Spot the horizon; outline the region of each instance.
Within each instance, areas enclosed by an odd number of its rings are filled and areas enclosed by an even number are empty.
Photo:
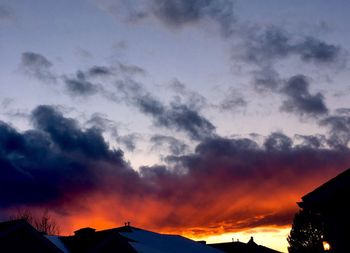
[[[287,253],[287,236],[301,197],[350,167],[350,92],[350,71],[348,62],[350,39],[348,28],[350,2],[318,0],[306,3],[301,0],[291,2],[248,0],[86,0],[68,1],[38,0],[34,2],[0,1],[0,142],[0,220],[10,216],[20,209],[27,209],[36,215],[47,209],[66,234],[85,224],[99,229],[116,226],[118,222],[130,219],[137,226],[160,232],[171,232],[193,238],[219,241],[236,238],[246,242],[252,235],[259,244]]]

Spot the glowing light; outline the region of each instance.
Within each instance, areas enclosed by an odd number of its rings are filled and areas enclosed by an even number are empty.
[[[323,247],[325,251],[329,251],[330,249],[330,244],[328,242],[324,241],[323,242]]]

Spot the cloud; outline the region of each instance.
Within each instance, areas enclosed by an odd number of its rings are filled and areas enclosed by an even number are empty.
[[[155,97],[142,88],[141,84],[131,80],[118,81],[117,87],[120,93],[124,95],[123,99],[128,103],[136,107],[143,113],[152,117],[155,125],[185,132],[190,137],[195,140],[199,140],[214,135],[215,127],[212,123],[203,116],[199,114],[199,112],[194,109],[190,108],[185,104],[174,102],[171,103],[167,106],[165,105]]]
[[[302,143],[298,145],[303,146],[305,146],[315,148],[325,148],[327,145],[327,140],[326,136],[322,135],[318,134],[320,135],[313,135],[309,136],[301,135],[296,135],[295,138],[301,140],[302,142]]]
[[[269,66],[275,61],[291,56],[297,56],[304,62],[312,62],[318,64],[335,64],[343,61],[344,51],[340,46],[331,44],[314,37],[309,36],[298,38],[279,27],[274,26],[263,29],[250,29],[250,31],[246,33],[244,41],[243,52],[244,50],[243,58],[245,61],[262,66]]]
[[[274,132],[276,133],[273,133],[266,139],[264,143],[264,147],[269,151],[275,151],[273,150],[280,151],[287,151],[291,149],[293,143],[290,137],[278,132]]]
[[[252,72],[253,78],[253,84],[255,89],[259,92],[273,91],[274,92],[278,91],[280,87],[279,87],[282,82],[282,81],[279,75],[274,69],[269,66],[265,66],[258,70]]]
[[[84,71],[78,71],[78,73],[79,74],[82,80],[82,78],[86,79],[90,78],[90,79],[94,78],[94,79],[106,77],[114,77],[118,76],[127,77],[132,77],[136,75],[145,75],[146,71],[142,68],[138,66],[119,62],[119,63],[116,64],[112,66],[100,66],[96,65],[91,67]]]
[[[350,115],[350,108],[339,108],[335,110],[336,114],[341,115]]]
[[[345,148],[348,146],[350,139],[350,117],[349,115],[335,114],[324,118],[319,122],[321,126],[325,126],[328,127],[329,131],[330,137],[328,140],[328,144],[333,147],[340,148]]]
[[[313,37],[306,37],[299,43],[294,45],[294,51],[298,53],[303,61],[313,61],[317,63],[330,63],[335,62],[339,59],[341,51],[341,50],[340,46],[332,45]]]
[[[232,139],[219,137],[205,140],[198,145],[193,154],[169,157],[171,161],[184,168],[187,173],[177,181],[177,187],[192,193],[185,198],[191,199],[192,204],[201,208],[203,215],[207,218],[206,222],[213,221],[219,226],[225,227],[225,231],[233,231],[238,228],[245,228],[260,225],[288,225],[292,220],[295,202],[304,194],[311,190],[310,183],[317,187],[315,173],[328,173],[336,168],[347,168],[349,161],[349,149],[340,150],[317,148],[313,145],[305,144],[301,146],[294,144],[291,138],[281,133],[272,133],[261,146],[250,139],[242,139],[238,138]],[[197,222],[205,222],[200,217],[196,218],[192,217],[184,221],[195,226]],[[158,175],[159,180],[157,182],[161,183],[165,173],[157,171],[151,175]],[[175,200],[175,205],[180,206],[185,204]],[[274,191],[273,195],[269,194],[270,189]],[[209,212],[212,216],[208,220]],[[182,195],[174,193],[177,197]],[[180,213],[178,217],[183,217]],[[208,212],[204,211],[208,208]]]
[[[285,85],[281,91],[287,98],[283,103],[281,110],[283,111],[296,113],[302,116],[304,115],[313,116],[325,115],[329,111],[324,101],[324,97],[321,93],[317,93],[313,95],[309,93],[309,82],[305,76],[301,75],[295,75],[286,81]]]
[[[88,74],[91,76],[105,76],[112,75],[113,73],[109,67],[103,66],[95,66],[91,67],[88,71]]]
[[[227,0],[218,0],[214,1],[208,0],[197,0],[193,1],[179,0],[173,0],[169,1],[163,0],[154,0],[153,3],[153,14],[166,24],[166,25],[176,27],[181,27],[185,25],[196,23],[208,19],[216,22],[219,26],[223,34],[230,35],[233,31],[233,26],[236,20],[234,13],[234,6],[233,1]]]
[[[6,23],[10,22],[14,20],[15,16],[13,9],[8,6],[4,5],[0,5],[0,24],[5,23]]]
[[[36,78],[41,81],[46,82],[51,82],[51,83],[56,81],[56,77],[55,75],[51,70],[51,68],[53,64],[47,58],[40,54],[32,52],[23,52],[21,58],[21,62],[20,67],[23,69],[24,73],[28,74],[28,75]]]
[[[104,140],[101,132],[93,128],[82,130],[74,119],[64,117],[54,106],[39,106],[32,112],[31,119],[36,128],[21,133],[2,121],[0,125],[0,159],[1,169],[0,186],[1,204],[2,208],[25,204],[30,205],[50,205],[70,198],[70,196],[84,194],[102,186],[101,178],[111,176],[118,180],[121,174],[137,175],[128,166],[124,160],[122,151],[109,149],[108,145]]]
[[[137,140],[141,138],[140,137],[139,134],[133,133],[129,134],[123,135],[120,136],[117,136],[116,140],[121,144],[129,151],[135,151],[136,147]]]
[[[119,68],[120,73],[133,76],[134,75],[145,75],[146,73],[146,71],[142,68],[138,66],[134,65],[127,64],[123,63],[119,63],[118,66],[118,70]]]
[[[303,195],[347,167],[350,161],[350,152],[348,148],[326,148],[306,142],[302,145],[295,145],[294,140],[282,133],[273,133],[267,136],[262,146],[248,138],[225,138],[216,136],[200,141],[193,152],[177,152],[167,158],[168,163],[163,165],[141,166],[139,172],[134,171],[125,160],[121,150],[112,149],[103,138],[103,131],[94,127],[84,128],[74,119],[65,116],[54,106],[41,105],[33,110],[31,117],[34,128],[21,133],[5,122],[0,122],[0,211],[25,205],[32,207],[52,207],[59,218],[63,230],[67,232],[73,226],[77,227],[88,224],[101,229],[101,221],[108,220],[110,226],[117,226],[119,222],[131,217],[134,224],[151,229],[197,234],[205,234],[210,226],[211,233],[230,232],[260,226],[282,226],[290,224],[296,207],[295,203]],[[171,137],[158,135],[153,138],[154,143],[179,143]],[[318,139],[318,136],[303,136],[304,139]]]
[[[102,86],[98,84],[93,83],[87,80],[86,75],[81,71],[77,71],[76,76],[74,77],[65,77],[64,80],[66,87],[66,89],[70,95],[75,96],[87,96],[95,94],[102,90]],[[95,68],[90,69],[89,74],[92,75],[102,75],[103,69],[99,69]]]
[[[108,159],[112,154],[108,151],[108,146],[105,142],[100,131],[95,128],[90,128],[83,131],[79,128],[78,123],[73,119],[64,117],[56,108],[49,106],[38,106],[32,113],[32,122],[37,129],[48,133],[50,137],[59,148],[63,150],[80,153],[95,159]]]
[[[86,123],[89,126],[91,126],[98,129],[102,132],[105,132],[110,134],[113,139],[115,139],[115,140],[129,151],[134,151],[136,148],[136,144],[137,140],[141,137],[138,134],[134,133],[124,135],[120,135],[120,134],[118,130],[119,124],[107,118],[107,116],[103,114],[98,113],[94,113]]]
[[[181,82],[177,79],[174,79],[169,86],[170,89],[176,94],[174,98],[178,103],[183,103],[187,105],[191,108],[194,108],[195,110],[199,110],[204,108],[208,106],[208,103],[206,98],[198,92],[188,89],[185,84]]]
[[[141,1],[125,0],[116,2],[108,0],[104,0],[102,1],[98,1],[98,5],[105,10],[118,18],[121,18],[127,22],[136,23],[147,18],[153,17],[165,25],[172,28],[181,28],[185,26],[206,22],[212,22],[219,26],[221,33],[225,36],[232,35],[236,21],[234,10],[234,4],[232,0],[196,0],[192,1],[180,0],[155,0]]]
[[[223,111],[235,111],[239,108],[245,107],[247,106],[247,102],[243,96],[239,91],[232,89],[231,88],[219,105],[219,108]]]
[[[313,94],[310,93],[310,82],[307,76],[300,74],[295,75],[287,79],[282,79],[274,69],[270,67],[264,67],[259,70],[253,72],[253,84],[255,89],[259,92],[270,92],[282,95],[283,102],[279,109],[282,111],[292,113],[302,116],[314,117],[327,115],[328,111],[328,108],[326,104],[324,95],[320,92]]]
[[[157,134],[153,136],[152,136],[150,140],[153,144],[151,149],[162,150],[166,148],[170,151],[172,155],[178,155],[186,153],[189,149],[188,145],[178,139],[174,138],[176,137],[161,135]]]

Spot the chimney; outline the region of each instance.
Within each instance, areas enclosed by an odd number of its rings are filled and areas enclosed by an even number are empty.
[[[86,228],[82,228],[78,230],[74,231],[74,235],[77,236],[84,236],[91,235],[95,233],[96,229],[88,227],[84,227]]]

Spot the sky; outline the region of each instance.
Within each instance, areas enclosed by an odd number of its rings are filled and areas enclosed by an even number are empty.
[[[345,0],[282,1],[238,0],[82,0],[70,1],[36,0],[32,1],[0,0],[0,217],[4,220],[19,209],[30,209],[34,214],[48,209],[59,224],[63,234],[69,234],[76,229],[87,226],[101,229],[123,225],[125,221],[131,221],[132,225],[160,232],[175,233],[212,242],[236,240],[248,241],[252,234],[256,242],[286,252],[288,234],[298,202],[302,196],[349,167],[350,113],[350,76],[348,60],[350,40],[348,11],[350,2]]]

